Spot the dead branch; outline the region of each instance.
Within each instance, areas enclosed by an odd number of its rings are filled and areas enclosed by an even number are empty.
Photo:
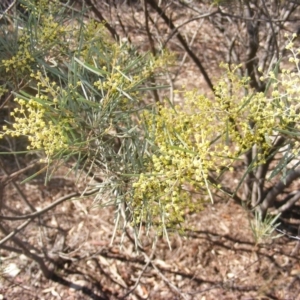
[[[161,278],[170,288],[170,289],[174,291],[184,299],[188,299],[180,289],[176,287],[173,283],[169,281],[167,277],[165,277],[159,269],[154,263],[151,259],[147,254],[143,252],[143,254],[147,262],[151,263],[152,266],[156,271]]]
[[[14,0],[2,14],[0,14],[0,20],[14,7],[17,1],[18,0]]]
[[[124,299],[132,293],[137,287],[138,286],[143,275],[146,270],[151,262],[154,256],[156,250],[157,240],[158,239],[156,239],[154,244],[152,250],[151,254],[148,260],[146,258],[146,263],[140,273],[134,285],[126,294],[121,297],[120,298],[120,299]]]
[[[29,202],[26,196],[23,192],[19,186],[13,179],[20,175],[22,173],[26,171],[26,169],[30,169],[36,164],[33,164],[23,169],[19,170],[19,172],[15,173],[13,174],[15,175],[9,175],[3,164],[1,160],[0,159],[0,164],[3,171],[6,176],[5,180],[4,178],[4,183],[10,180],[12,184],[22,199],[31,210],[32,211],[36,211],[35,207]],[[7,178],[7,181],[6,180]]]
[[[15,236],[10,237],[14,243],[21,249],[22,249],[23,254],[37,263],[45,278],[49,280],[53,281],[73,289],[80,290],[85,294],[90,295],[88,296],[93,296],[93,299],[104,300],[108,299],[97,295],[90,289],[86,287],[73,283],[58,275],[47,267],[44,260],[42,256],[38,255],[35,250],[31,246],[26,244],[20,239]],[[7,230],[0,222],[0,229],[4,234],[8,235],[9,230]]]
[[[53,209],[53,208],[67,200],[68,200],[85,197],[95,194],[98,190],[99,189],[94,189],[89,191],[82,193],[75,192],[60,198],[46,207],[40,210],[30,214],[18,216],[0,216],[0,219],[5,220],[10,220],[14,221],[16,220],[33,219],[40,216],[48,211]]]
[[[0,242],[0,246],[10,239],[12,238],[19,232],[23,229],[26,228],[27,224],[28,226],[29,224],[32,220],[30,219],[26,221],[15,229],[6,235],[5,238],[3,238]]]
[[[97,8],[92,2],[91,0],[85,0],[85,1],[97,17],[99,20],[99,21],[104,23],[104,25],[111,34],[115,40],[119,41],[120,39],[119,35],[118,34],[114,28],[109,24],[98,9]]]
[[[147,6],[147,1],[145,0],[143,0],[143,4],[145,21],[145,27],[151,51],[154,57],[157,55],[156,51],[153,38],[152,37],[149,26],[149,14]],[[152,92],[156,103],[159,103],[160,101],[159,95],[157,90],[155,88]],[[150,78],[150,80],[151,84],[155,86],[156,84],[155,79],[152,75]]]
[[[1,185],[5,186],[13,180],[17,179],[20,175],[33,168],[37,166],[37,163],[35,162],[11,174],[8,174],[8,173],[4,167],[4,165],[1,159],[0,160],[0,165],[2,169],[5,174],[5,176],[0,176],[0,181]]]
[[[195,54],[190,48],[187,43],[183,37],[176,28],[176,27],[172,21],[157,4],[154,0],[145,0],[159,15],[173,32],[173,30],[177,31],[177,32],[176,36],[185,50],[186,51],[197,66],[201,72],[207,84],[212,91],[214,90],[212,82],[209,76],[198,57]]]
[[[215,11],[200,15],[190,19],[177,26],[172,31],[164,42],[163,45],[163,47],[167,47],[166,46],[169,41],[174,35],[178,33],[178,29],[196,20],[202,19],[213,16],[214,15],[219,13],[218,9],[217,11]]]
[[[296,194],[293,192],[286,197],[289,198],[290,198],[286,203],[279,208],[273,212],[271,213],[276,215],[285,211],[291,208],[300,198],[300,191],[297,191]],[[291,194],[293,195],[295,196],[291,197]],[[286,201],[284,200],[283,200],[284,202]]]
[[[289,171],[291,172],[286,176],[286,178],[285,182],[281,181],[279,182],[269,191],[264,199],[258,209],[262,217],[263,220],[265,216],[268,209],[272,206],[275,201],[277,196],[295,180],[300,177],[300,168],[297,169]]]

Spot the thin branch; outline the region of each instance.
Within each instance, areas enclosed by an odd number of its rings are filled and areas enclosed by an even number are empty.
[[[94,299],[100,300],[104,300],[107,298],[104,298],[95,294],[92,290],[84,286],[79,285],[75,283],[73,283],[58,275],[56,273],[49,269],[45,263],[44,259],[33,251],[30,250],[30,246],[26,245],[22,240],[15,236],[14,237],[13,235],[12,240],[22,251],[24,255],[31,259],[38,264],[42,272],[46,279],[51,280],[58,283],[73,289],[80,290],[85,294],[88,295]],[[0,222],[0,229],[4,234],[8,235],[8,231]],[[19,253],[19,249],[18,252],[16,253]]]
[[[218,187],[218,191],[219,190],[230,197],[230,198],[234,200],[234,202],[240,205],[242,205],[244,201],[235,193],[227,187],[221,186],[222,187]],[[208,176],[208,181],[216,186],[220,184],[219,182],[215,180],[212,176]]]
[[[256,57],[259,46],[259,38],[258,36],[259,24],[257,21],[255,22],[252,20],[246,22],[246,26],[248,35],[249,36],[247,46],[247,52],[246,69],[248,73],[247,75],[250,77],[250,85],[258,91],[260,90],[260,87],[255,75],[255,73],[257,57]],[[245,11],[248,17],[252,18],[254,14],[253,11],[250,6],[248,2],[247,4],[247,8]]]
[[[177,34],[179,28],[180,28],[196,20],[203,19],[214,15],[219,13],[219,11],[215,11],[213,12],[207,13],[190,19],[177,26],[172,31],[164,42],[163,45],[164,48],[166,45],[172,37],[176,34]]]
[[[150,262],[153,267],[161,278],[170,288],[170,289],[174,291],[184,299],[187,300],[188,298],[181,292],[179,288],[177,288],[174,284],[169,281],[167,277],[165,277],[159,269],[154,263],[151,259],[147,254],[143,252],[142,254],[143,254],[147,262]]]
[[[145,27],[146,31],[150,46],[151,53],[152,53],[154,57],[157,55],[156,51],[153,38],[152,37],[149,26],[149,14],[147,6],[147,1],[145,0],[143,0],[144,8],[145,23]],[[155,88],[152,92],[156,103],[159,103],[160,101],[159,97],[158,92]],[[150,81],[153,86],[157,85],[156,84],[155,79],[152,75],[150,78]]]
[[[129,43],[132,43],[131,39],[129,35],[128,31],[126,31],[126,30],[121,17],[120,18],[120,14],[115,2],[114,0],[113,3],[113,4],[115,8],[118,21],[121,27],[123,32]]]
[[[154,57],[155,55],[156,57],[156,51],[153,38],[152,37],[149,26],[149,14],[147,6],[147,1],[145,0],[143,0],[144,15],[145,19],[145,27],[146,31],[150,46],[150,49]]]
[[[27,226],[32,220],[33,219],[29,219],[8,234],[1,240],[0,241],[0,246],[13,237],[19,232]]]
[[[274,28],[272,19],[270,15],[267,6],[266,8],[265,0],[262,0],[263,6],[265,10],[270,23],[270,26],[272,31],[275,44],[276,50],[276,58],[278,62],[279,59],[279,48],[277,39],[275,30]]]
[[[295,180],[300,177],[300,168],[299,168],[295,170],[291,170],[289,174],[286,177],[285,183],[282,181],[278,182],[268,193],[264,199],[262,203],[259,208],[259,210],[263,219],[265,216],[268,208],[272,206],[275,201],[277,196]]]
[[[1,249],[11,252],[19,254],[23,254],[23,251],[21,249],[9,246],[3,245],[1,245]]]
[[[272,214],[276,214],[276,215],[285,211],[291,208],[300,198],[300,191],[298,191],[293,197],[289,199],[286,203],[276,210],[277,211],[272,212]],[[289,194],[288,198],[290,196]]]
[[[284,235],[292,239],[294,239],[300,241],[300,236],[293,236],[288,234],[282,230],[281,230],[277,228],[275,228],[275,230]]]
[[[4,14],[0,14],[0,21],[5,15],[6,14],[15,6],[15,5],[17,1],[18,0],[14,0],[9,6],[3,13]]]
[[[201,72],[207,84],[212,91],[214,90],[212,82],[209,77],[208,74],[202,64],[198,57],[195,54],[190,48],[185,40],[182,35],[178,32],[177,32],[176,36],[186,51],[197,66]],[[159,15],[165,22],[171,30],[176,30],[176,27],[172,21],[157,4],[154,0],[144,0],[147,1],[150,5]]]
[[[253,184],[251,188],[253,192],[259,198],[255,197],[253,200],[252,205],[252,209],[253,209],[257,206],[265,199],[266,193],[264,190],[265,182],[267,173],[270,167],[270,165],[273,161],[274,156],[277,152],[280,147],[282,147],[285,142],[285,138],[283,137],[278,137],[274,142],[273,146],[270,151],[270,152],[266,154],[267,158],[266,161],[267,162],[262,165],[260,165],[254,175],[254,172],[252,171],[249,172],[251,176],[250,175],[249,182],[249,189],[251,185],[252,182]],[[252,161],[252,155],[250,162],[248,157],[247,163],[248,167]]]
[[[87,4],[91,7],[91,9],[98,18],[100,21],[104,23],[104,25],[111,34],[115,40],[119,41],[120,39],[120,38],[116,31],[106,20],[101,13],[92,2],[91,0],[85,0]]]
[[[20,188],[18,184],[13,180],[10,180],[13,182],[11,182],[14,187],[17,191],[20,196],[27,205],[32,211],[36,211],[35,207],[29,202],[26,196]],[[0,158],[0,164],[3,171],[8,178],[9,176],[9,175],[2,162]]]
[[[4,165],[1,159],[0,160],[0,165],[2,169],[5,174],[5,176],[0,176],[0,183],[3,185],[7,185],[9,182],[18,178],[18,176],[31,169],[36,166],[37,166],[37,163],[35,162],[13,173],[9,174],[8,173],[4,168]]]
[[[128,296],[136,289],[139,284],[142,277],[142,276],[148,267],[152,260],[154,256],[156,248],[157,240],[156,238],[154,243],[152,251],[150,256],[148,260],[146,258],[146,263],[143,268],[136,281],[134,286],[124,295],[119,299],[124,299]]]
[[[236,15],[231,14],[220,11],[220,13],[222,16],[231,18],[238,19],[244,21],[256,21],[268,23],[270,22],[270,20],[268,19],[253,17],[247,17]],[[280,18],[278,19],[273,19],[271,20],[274,23],[279,23],[279,24],[286,21],[286,19],[284,18]],[[291,19],[290,22],[296,22],[300,20],[299,18],[295,18],[297,19]]]
[[[300,245],[300,241],[299,239],[295,246],[290,255],[294,255],[298,253]],[[300,224],[298,227],[298,233],[297,233],[299,237],[300,235]]]
[[[180,72],[182,68],[185,63],[187,56],[188,55],[187,52],[185,52],[182,59],[176,72],[173,78],[173,81],[175,81],[175,80],[180,73]],[[199,25],[195,31],[190,42],[189,43],[189,47],[192,47],[193,44],[199,31],[203,24],[204,19],[202,19]]]
[[[43,209],[40,210],[30,214],[19,216],[1,216],[0,214],[0,220],[16,220],[33,219],[43,214],[52,209],[63,202],[70,199],[75,198],[89,196],[93,194],[98,191],[98,189],[94,189],[90,191],[88,191],[86,192],[82,194],[82,193],[75,192],[68,195],[64,196],[60,198]]]

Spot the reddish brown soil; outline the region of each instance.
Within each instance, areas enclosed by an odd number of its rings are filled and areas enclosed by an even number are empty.
[[[282,237],[259,245],[255,245],[249,223],[248,213],[242,208],[229,200],[220,200],[213,205],[208,204],[202,212],[188,216],[187,222],[192,229],[181,236],[177,234],[170,235],[171,251],[165,239],[159,238],[154,249],[150,238],[141,235],[142,248],[137,252],[132,239],[128,238],[132,235],[130,230],[122,238],[122,231],[118,231],[115,239],[110,246],[114,225],[114,213],[112,208],[93,207],[92,198],[79,201],[67,201],[41,218],[40,225],[36,223],[29,225],[23,233],[18,235],[23,241],[27,241],[36,246],[38,252],[49,250],[56,263],[55,271],[74,285],[86,286],[97,295],[102,295],[104,299],[120,299],[139,281],[137,288],[126,299],[291,299],[297,299],[300,288],[299,277],[300,273],[298,241]],[[1,250],[2,271],[1,286],[2,299],[94,299],[78,290],[45,279],[36,264],[23,255]],[[77,188],[72,181],[57,178],[52,181],[46,189],[40,182],[29,183],[21,186],[31,203],[40,208],[45,207],[62,195]],[[6,186],[3,197],[7,203],[16,202],[16,209],[22,211],[25,206],[21,204],[19,196],[12,186]],[[10,276],[7,267],[13,264],[20,270],[16,276]],[[152,261],[145,267],[150,257]]]

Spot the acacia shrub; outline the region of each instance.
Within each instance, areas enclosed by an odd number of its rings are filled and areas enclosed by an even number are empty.
[[[136,224],[152,222],[162,233],[168,228],[180,228],[184,222],[186,213],[200,209],[204,201],[209,199],[212,203],[217,194],[232,198],[240,204],[257,211],[255,224],[264,224],[264,226],[252,226],[257,241],[263,237],[268,237],[277,225],[275,221],[279,216],[272,217],[267,213],[278,214],[278,209],[274,210],[275,199],[294,181],[299,177],[298,163],[290,164],[292,160],[299,159],[299,86],[300,74],[298,64],[299,49],[294,49],[293,42],[295,35],[289,41],[286,49],[291,51],[291,56],[277,63],[275,69],[267,74],[262,74],[261,79],[266,85],[266,92],[258,92],[252,88],[248,77],[240,77],[237,72],[240,65],[233,68],[223,64],[225,71],[214,88],[214,97],[209,98],[196,91],[180,91],[183,95],[184,103],[174,106],[167,102],[150,111],[144,113],[144,124],[153,142],[154,146],[146,164],[147,172],[142,173],[133,186],[133,195],[134,219]],[[237,185],[226,180],[229,171],[230,177],[239,178]],[[241,187],[246,184],[249,192],[240,193]],[[286,206],[287,199],[278,205],[288,209],[292,205]],[[281,64],[287,67],[280,70]],[[293,205],[298,198],[293,198]]]
[[[1,58],[0,72],[3,79],[2,90],[5,104],[10,110],[1,129],[0,137],[16,139],[25,137],[27,141],[27,152],[38,156],[43,169],[47,168],[46,182],[51,178],[52,170],[64,163],[69,163],[79,176],[84,172],[86,177],[99,178],[98,183],[94,185],[96,202],[100,204],[114,203],[118,205],[128,192],[132,174],[139,174],[144,167],[143,160],[149,144],[140,125],[140,112],[152,104],[145,91],[162,88],[153,85],[149,79],[162,74],[173,61],[173,56],[166,52],[157,57],[149,53],[139,53],[129,44],[113,40],[106,31],[105,24],[83,19],[84,7],[81,14],[68,9],[58,1],[35,1],[27,0],[21,2],[26,13],[21,24],[12,29],[4,29],[0,47],[7,49]],[[104,203],[101,202],[103,193],[106,195]],[[9,91],[10,95],[5,94]]]

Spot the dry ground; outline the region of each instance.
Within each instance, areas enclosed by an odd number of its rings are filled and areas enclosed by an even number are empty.
[[[67,287],[44,279],[36,264],[23,255],[1,250],[1,295],[3,299],[120,299],[139,282],[138,286],[126,299],[283,299],[299,299],[300,283],[299,277],[300,273],[298,241],[284,237],[259,245],[255,245],[249,225],[247,212],[242,208],[231,201],[222,200],[213,205],[208,204],[202,212],[188,216],[188,223],[193,229],[180,236],[176,234],[170,236],[171,251],[168,246],[166,240],[159,239],[153,249],[151,241],[146,235],[141,237],[142,244],[140,250],[136,252],[130,228],[121,242],[122,232],[118,232],[117,237],[110,246],[114,224],[113,209],[93,207],[92,198],[79,201],[67,201],[40,219],[39,223],[34,223],[18,236],[23,240],[34,244],[39,251],[48,250],[54,259],[56,272],[71,282],[73,286]],[[36,207],[45,207],[63,194],[71,191],[75,188],[71,181],[55,177],[46,190],[40,182],[27,184],[23,188],[29,199]],[[4,192],[5,202],[16,202],[16,209],[23,210],[17,192],[11,186],[7,186]],[[89,296],[76,289],[76,285],[88,287],[94,294]]]

